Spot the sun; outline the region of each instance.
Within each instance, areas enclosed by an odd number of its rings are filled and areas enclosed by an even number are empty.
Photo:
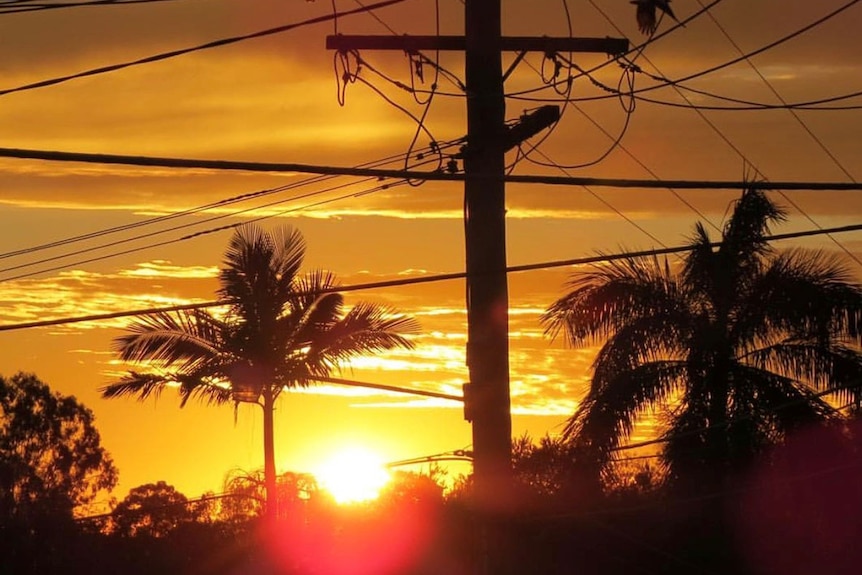
[[[345,504],[369,501],[377,498],[381,490],[390,479],[390,475],[379,457],[370,450],[359,447],[348,447],[334,453],[316,469],[313,473],[324,489],[330,493],[339,504]]]

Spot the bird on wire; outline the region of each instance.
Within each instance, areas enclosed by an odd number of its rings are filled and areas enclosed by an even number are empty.
[[[670,0],[631,0],[630,3],[636,5],[637,9],[636,13],[636,17],[639,29],[643,34],[648,35],[654,34],[658,26],[657,19],[657,9],[671,17],[675,21],[679,22],[672,10],[670,6]]]

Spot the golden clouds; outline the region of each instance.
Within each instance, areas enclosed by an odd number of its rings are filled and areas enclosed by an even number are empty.
[[[163,278],[176,278],[180,279],[197,278],[195,279],[206,278],[210,279],[218,275],[218,268],[201,266],[184,267],[173,265],[170,261],[162,260],[156,260],[149,262],[145,262],[139,263],[135,269],[127,270],[121,270],[118,275],[128,277]]]
[[[211,301],[217,268],[209,266],[183,266],[164,260],[150,260],[109,274],[71,270],[46,279],[0,282],[0,321],[7,324],[61,317],[73,317],[187,303],[191,300]],[[462,304],[449,307],[441,300],[435,305],[416,304],[424,298],[416,291],[414,296],[395,298],[403,311],[418,318],[423,326],[423,332],[415,337],[416,349],[395,351],[370,358],[359,358],[349,366],[350,376],[362,381],[410,387],[460,395],[460,387],[468,378],[464,349],[466,338],[466,315]],[[510,312],[510,323],[513,410],[518,413],[557,415],[570,409],[579,385],[572,387],[571,383],[583,380],[588,365],[568,350],[552,349],[551,342],[544,337],[538,319],[544,308],[514,304]],[[75,323],[51,329],[58,335],[109,328],[121,328],[129,320],[120,318],[108,321]],[[121,366],[98,350],[79,347],[76,353],[89,352],[96,356],[92,360],[102,365],[101,373],[115,373]],[[383,402],[378,399],[373,405],[388,403],[404,407],[435,407],[440,403],[393,398]],[[367,390],[363,394],[350,389],[346,394],[366,398],[380,396],[382,392]],[[394,288],[374,295],[371,299],[389,301],[388,293],[399,291]],[[329,386],[319,390],[324,393],[338,393]]]

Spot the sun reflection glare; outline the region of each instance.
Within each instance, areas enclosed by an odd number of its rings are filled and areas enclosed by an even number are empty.
[[[385,485],[390,480],[390,475],[379,456],[371,451],[361,447],[349,447],[336,452],[320,465],[313,473],[325,490],[329,492],[339,504],[357,503],[376,499]]]

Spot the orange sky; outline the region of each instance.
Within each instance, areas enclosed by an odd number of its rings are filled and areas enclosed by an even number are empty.
[[[301,230],[309,243],[307,267],[332,269],[345,284],[464,270],[462,187],[452,183],[400,186],[368,195],[337,199],[375,186],[375,182],[326,191],[351,179],[301,186],[307,175],[227,173],[0,160],[0,252],[9,252],[279,186],[294,186],[261,198],[53,250],[0,259],[0,324],[214,299],[215,275],[229,230],[88,263],[80,261],[176,239],[188,234],[267,215],[266,227],[288,222]],[[415,129],[415,122],[359,82],[348,86],[345,107],[339,107],[331,54],[323,47],[331,22],[50,87],[0,96],[1,147],[351,166],[405,153]],[[116,321],[0,333],[0,374],[32,370],[59,392],[75,395],[96,412],[99,429],[120,470],[119,496],[143,482],[166,480],[191,496],[219,487],[227,470],[261,465],[261,416],[253,407],[241,406],[236,421],[230,408],[179,407],[169,393],[155,402],[99,399],[97,389],[121,372],[109,345],[124,322]],[[173,0],[149,5],[68,9],[0,16],[0,90],[331,13],[331,2],[295,0]],[[666,245],[682,244],[698,215],[667,190],[614,190],[510,185],[507,191],[509,264],[515,265],[657,246],[655,241],[606,206],[611,205]],[[282,398],[275,423],[280,468],[305,471],[345,441],[368,445],[391,461],[462,448],[471,442],[459,405],[353,390],[322,388]],[[510,276],[511,375],[515,433],[552,434],[576,406],[589,378],[590,350],[569,350],[544,338],[537,317],[561,293],[568,270],[551,270]],[[836,159],[832,160],[787,110],[705,113],[726,138],[770,180],[846,181],[862,177],[862,111],[801,111],[797,114]],[[458,393],[466,377],[464,283],[454,281],[350,294],[348,302],[359,298],[395,306],[417,316],[424,328],[416,349],[363,362],[344,375],[360,380]],[[571,170],[574,175],[650,178],[640,162],[661,178],[741,179],[744,160],[693,111],[639,102],[619,148],[595,167]],[[861,5],[752,60],[787,102],[817,99],[862,90],[862,45],[858,41]],[[825,15],[844,1],[724,0],[711,13],[743,50],[755,50]],[[561,165],[589,162],[605,152],[612,141],[587,119],[587,114],[616,137],[626,116],[614,99],[571,106],[540,150]],[[680,78],[739,56],[710,18],[702,17],[647,48],[643,55],[667,77]],[[567,34],[561,0],[503,1],[505,34],[561,36]],[[823,227],[860,223],[862,193],[790,193],[789,197]],[[777,102],[760,77],[744,62],[688,83],[692,87],[746,100]],[[434,34],[434,2],[411,0],[378,13],[397,33]],[[456,139],[465,133],[463,98],[437,96],[425,123],[438,142]],[[588,1],[569,1],[576,36],[620,35]],[[692,191],[679,193],[717,225],[725,216],[734,192]],[[596,2],[631,40],[640,41],[630,3],[618,0]],[[408,60],[400,53],[368,53],[362,56],[393,78],[409,84]],[[443,34],[463,33],[462,4],[458,0],[440,0]],[[338,19],[340,33],[389,33],[369,15]],[[417,116],[423,107],[366,70],[363,76]],[[506,84],[510,92],[541,86],[540,77],[524,63]],[[778,232],[813,228],[809,219],[791,207],[789,221]],[[116,246],[27,267],[35,261],[119,241]],[[521,161],[513,173],[560,175],[556,170]],[[698,0],[674,0],[676,13],[683,18],[699,10]],[[574,83],[575,98],[603,94],[582,78]],[[862,234],[841,234],[842,246],[862,254]],[[463,77],[462,55],[444,54],[445,67]],[[596,78],[616,86],[620,68],[609,65]],[[539,103],[509,99],[509,118]],[[671,102],[683,101],[671,89],[644,94]],[[585,68],[604,62],[604,56],[582,55],[576,61]],[[814,238],[803,245],[835,250],[827,239]],[[357,7],[355,0],[337,0],[340,11]],[[454,93],[458,88],[441,79],[440,90]],[[637,77],[637,87],[651,86],[649,78]],[[10,279],[60,265],[65,268]],[[527,60],[540,69],[541,54]],[[699,95],[696,103],[718,103]]]

